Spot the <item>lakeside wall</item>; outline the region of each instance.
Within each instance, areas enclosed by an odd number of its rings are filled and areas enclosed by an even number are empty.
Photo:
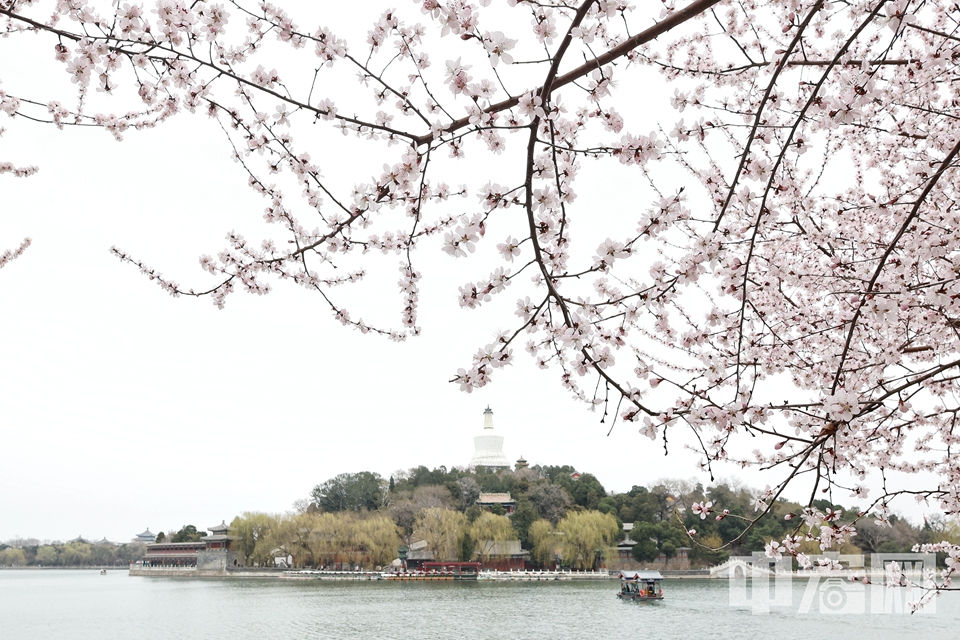
[[[334,571],[275,569],[263,568],[229,568],[221,570],[199,569],[192,567],[166,567],[130,566],[129,575],[147,577],[203,577],[241,579],[248,578],[266,578],[294,580],[389,580],[420,579],[421,572],[410,572],[406,574],[394,574],[366,571]],[[617,579],[618,571],[486,571],[481,573],[477,580],[511,581],[566,580],[604,580]],[[708,570],[660,571],[664,578],[670,579],[693,578],[707,579],[712,577]]]
[[[18,571],[25,570],[93,570],[99,571],[103,570],[126,571],[129,569],[129,565],[123,564],[121,565],[89,565],[67,566],[0,566],[0,571],[9,570],[14,570]]]
[[[276,568],[254,568],[248,567],[226,568],[217,568],[165,566],[140,566],[130,565],[129,570],[129,575],[134,576],[173,577],[198,577],[261,578],[278,578],[290,569]]]

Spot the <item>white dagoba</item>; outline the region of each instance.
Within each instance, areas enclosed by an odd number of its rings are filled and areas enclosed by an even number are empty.
[[[474,437],[475,452],[470,462],[470,467],[482,467],[495,470],[511,466],[502,450],[503,444],[503,437],[494,433],[493,420],[493,413],[489,405],[484,412],[484,426],[482,434]]]

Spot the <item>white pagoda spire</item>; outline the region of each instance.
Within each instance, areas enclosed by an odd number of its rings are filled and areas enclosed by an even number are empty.
[[[471,467],[484,467],[490,469],[510,468],[510,464],[503,452],[503,437],[495,434],[493,423],[493,413],[489,406],[484,410],[484,426],[481,434],[474,437],[475,451],[470,463]]]
[[[484,410],[484,430],[490,429],[491,431],[493,428],[493,413],[489,406]]]

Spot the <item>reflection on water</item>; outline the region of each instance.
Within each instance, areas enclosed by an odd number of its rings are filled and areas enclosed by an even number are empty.
[[[186,579],[131,577],[118,570],[101,577],[98,571],[0,571],[0,639],[7,640],[105,640],[233,639],[282,640],[308,638],[387,638],[420,639],[476,637],[485,639],[541,637],[555,639],[641,638],[661,640],[699,638],[750,639],[842,637],[878,640],[918,637],[924,640],[954,640],[960,636],[960,592],[939,598],[934,615],[862,615],[822,613],[815,606],[802,616],[798,607],[804,586],[795,587],[794,607],[774,607],[769,614],[755,615],[750,606],[731,606],[727,582],[719,580],[665,580],[665,600],[657,602],[621,602],[616,596],[617,582],[482,583],[292,582],[271,580]]]

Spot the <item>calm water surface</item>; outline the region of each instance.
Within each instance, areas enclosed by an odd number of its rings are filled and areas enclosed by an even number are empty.
[[[131,577],[124,571],[113,571],[103,577],[96,571],[0,571],[0,640],[86,640],[255,639],[259,640],[381,638],[415,639],[452,638],[514,639],[521,638],[580,639],[637,638],[660,640],[721,638],[725,639],[826,638],[960,640],[960,592],[939,598],[933,615],[823,614],[815,607],[800,615],[803,585],[794,588],[795,606],[775,608],[765,615],[754,615],[750,606],[730,606],[728,583],[721,580],[667,580],[664,584],[667,600],[634,604],[616,599],[617,582],[463,583],[308,582],[269,580],[190,579]],[[811,621],[815,628],[801,628]]]

